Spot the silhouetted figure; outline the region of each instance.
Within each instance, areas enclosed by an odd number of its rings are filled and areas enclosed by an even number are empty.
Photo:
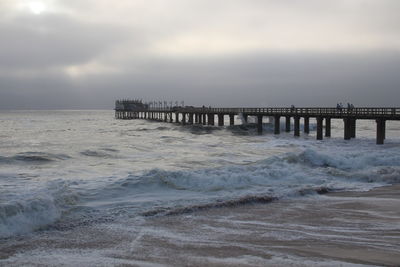
[[[337,109],[340,113],[342,111],[342,107],[343,107],[341,102],[337,104]]]

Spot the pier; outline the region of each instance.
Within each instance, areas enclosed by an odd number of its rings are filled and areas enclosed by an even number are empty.
[[[309,125],[310,118],[315,118],[317,123],[316,134],[316,139],[322,141],[324,137],[331,137],[331,119],[342,119],[344,122],[344,139],[349,140],[356,137],[356,130],[357,120],[372,120],[376,121],[376,144],[383,144],[386,137],[386,121],[393,120],[400,120],[400,108],[384,107],[331,108],[327,107],[318,108],[314,107],[310,108],[286,107],[278,108],[222,108],[183,106],[167,106],[166,104],[157,106],[149,104],[145,104],[137,100],[117,100],[115,107],[115,118],[120,119],[141,119],[154,120],[172,123],[179,123],[183,125],[189,124],[216,125],[216,117],[218,126],[224,126],[227,121],[230,125],[234,125],[235,121],[235,116],[242,116],[246,123],[249,116],[254,116],[256,119],[257,130],[260,135],[263,132],[262,123],[265,117],[273,118],[274,130],[274,134],[280,134],[280,125],[281,119],[285,119],[285,132],[291,132],[291,121],[293,118],[294,124],[293,131],[295,137],[300,136],[300,121],[303,121],[304,129],[304,133],[307,134],[311,131]]]

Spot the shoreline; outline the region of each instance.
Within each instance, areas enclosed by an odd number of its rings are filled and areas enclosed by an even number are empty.
[[[211,209],[206,211],[199,211],[186,215],[161,217],[150,219],[150,224],[155,228],[164,230],[170,236],[178,236],[183,233],[193,238],[192,231],[197,232],[200,228],[200,235],[209,236],[204,240],[199,240],[198,244],[187,244],[175,248],[185,252],[189,255],[193,253],[193,260],[187,264],[206,264],[212,266],[225,266],[231,264],[242,266],[288,265],[295,266],[323,266],[361,264],[396,266],[400,264],[400,184],[375,188],[371,190],[363,192],[346,191],[342,192],[331,192],[317,196],[306,197],[302,199],[289,199],[274,201],[267,204],[252,204],[235,207]],[[163,244],[162,239],[153,236],[150,243]],[[163,240],[168,243],[160,246],[167,250],[169,245],[180,242]],[[222,244],[218,249],[214,244]],[[175,260],[173,264],[179,263]],[[173,253],[173,249],[168,252]]]
[[[60,264],[59,258],[66,258],[67,265],[108,266],[131,266],[156,265],[179,266],[186,265],[199,266],[332,266],[342,265],[346,266],[375,265],[398,266],[400,262],[400,184],[376,188],[365,192],[330,192],[326,194],[304,197],[300,199],[285,199],[271,202],[267,204],[248,204],[235,207],[223,207],[173,215],[148,217],[137,220],[107,224],[92,225],[64,231],[50,231],[23,237],[19,237],[4,244],[0,244],[0,264],[15,266],[22,265],[42,266]]]

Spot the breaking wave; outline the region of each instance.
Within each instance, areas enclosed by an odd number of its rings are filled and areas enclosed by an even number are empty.
[[[0,202],[0,238],[6,238],[18,234],[28,233],[46,226],[56,221],[61,217],[63,212],[70,206],[75,204],[77,200],[77,195],[71,192],[67,183],[62,181],[53,181],[48,184],[47,187],[37,191],[26,193],[11,201],[6,201]]]
[[[354,183],[372,182],[383,183],[400,183],[400,155],[386,151],[374,155],[358,153],[352,153],[339,156],[325,154],[309,149],[296,153],[291,152],[278,156],[274,156],[254,163],[193,170],[168,171],[159,169],[153,169],[137,175],[131,175],[114,183],[110,188],[130,188],[136,190],[152,187],[167,187],[174,190],[188,190],[198,192],[211,192],[260,188],[267,188],[279,192],[286,189],[296,187],[300,188],[310,185],[326,185],[331,188],[333,184],[339,188],[343,188]]]
[[[6,237],[50,226],[60,229],[86,224],[111,221],[123,215],[134,216],[172,215],[199,211],[213,208],[232,207],[256,203],[266,203],[289,197],[299,197],[312,194],[320,194],[338,190],[367,190],[382,185],[400,182],[400,156],[395,149],[388,148],[384,150],[377,150],[372,153],[354,152],[332,153],[309,149],[272,156],[252,163],[230,165],[213,168],[206,168],[191,170],[165,170],[156,168],[126,176],[119,179],[111,179],[87,188],[73,189],[64,181],[54,181],[41,190],[35,191],[8,202],[0,202],[0,237]],[[77,211],[69,209],[77,202],[78,197],[86,207],[91,207],[76,215],[60,221],[67,210],[72,213]]]

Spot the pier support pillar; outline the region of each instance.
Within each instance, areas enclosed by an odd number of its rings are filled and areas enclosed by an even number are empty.
[[[199,114],[197,113],[193,114],[195,115],[195,123],[198,124],[199,122]]]
[[[274,134],[280,134],[280,116],[274,116]]]
[[[383,138],[386,139],[386,120],[384,120],[383,125]]]
[[[323,117],[318,117],[316,118],[317,122],[317,140],[322,140],[323,138]]]
[[[300,136],[300,117],[296,116],[294,118],[294,136]]]
[[[179,123],[179,113],[175,113],[175,122],[178,123]]]
[[[386,123],[385,119],[377,119],[376,121],[377,125],[376,140],[376,144],[380,145],[383,144],[384,144]]]
[[[355,138],[356,136],[356,119],[354,119],[356,118],[352,119],[351,128],[351,138]]]
[[[286,119],[285,123],[286,121],[285,126],[285,130],[286,132],[290,132],[291,128],[290,121],[290,116],[286,116],[285,119]]]
[[[218,114],[218,126],[224,126],[224,114]]]
[[[234,124],[234,116],[235,115],[231,114],[229,116],[230,121],[230,125],[233,126]]]
[[[262,125],[263,116],[262,115],[258,115],[257,118],[257,130],[258,134],[262,134],[263,130]]]
[[[203,123],[203,118],[202,114],[198,114],[198,123],[201,124]]]
[[[189,115],[188,123],[191,124],[193,124],[193,113],[191,113],[187,114]]]
[[[350,118],[345,118],[344,121],[344,138],[345,140],[349,140],[351,139],[352,119]]]
[[[249,122],[248,121],[248,115],[247,114],[243,114],[243,118],[245,123]]]
[[[211,126],[215,125],[214,118],[215,120],[215,114],[207,114],[208,116],[208,125],[213,125]]]
[[[327,137],[331,137],[331,118],[326,118],[325,121],[325,136]]]
[[[186,125],[186,113],[182,113],[182,125]]]
[[[203,125],[207,125],[207,117],[205,113],[203,114],[202,115],[203,118],[202,119]]]

